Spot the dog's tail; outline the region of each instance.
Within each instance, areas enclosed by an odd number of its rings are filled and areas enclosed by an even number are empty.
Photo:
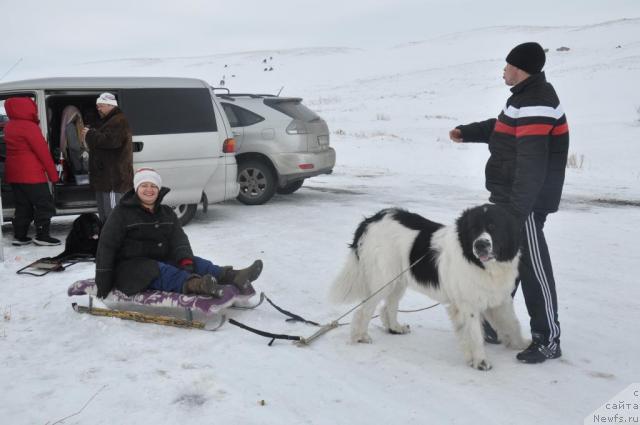
[[[330,302],[338,304],[348,303],[363,300],[367,295],[366,282],[366,278],[364,269],[353,248],[349,253],[346,261],[342,269],[339,274],[335,279],[330,289],[329,296]]]

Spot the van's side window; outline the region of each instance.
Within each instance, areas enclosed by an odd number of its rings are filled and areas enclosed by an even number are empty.
[[[147,135],[210,132],[218,131],[210,93],[207,88],[155,88],[153,89],[128,89],[120,90],[120,106],[129,121],[133,135]]]

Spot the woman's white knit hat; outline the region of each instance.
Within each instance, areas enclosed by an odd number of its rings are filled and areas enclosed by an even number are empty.
[[[115,96],[111,93],[107,92],[103,92],[98,98],[97,97],[96,104],[105,104],[114,106],[118,107],[118,103]]]
[[[162,187],[162,180],[160,175],[154,169],[150,168],[141,168],[135,172],[133,181],[134,185],[134,189],[136,192],[141,183],[147,182],[151,183],[160,188]]]

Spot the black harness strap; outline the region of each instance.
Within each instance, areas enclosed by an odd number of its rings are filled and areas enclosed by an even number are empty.
[[[270,347],[276,339],[290,340],[299,342],[303,340],[303,337],[294,335],[277,334],[256,329],[241,323],[233,319],[229,319],[228,322],[243,329],[264,337],[270,338],[271,340],[268,344]],[[289,317],[290,318],[285,321],[290,322],[296,321],[316,326],[322,326],[316,322],[310,321],[298,315],[290,312],[281,308],[274,303],[263,293],[261,293],[261,302],[263,297],[279,312]]]
[[[285,320],[289,322],[293,322],[297,321],[316,326],[322,326],[316,322],[307,320],[300,316],[296,314],[290,312],[281,308],[274,303],[265,295],[266,300],[278,311],[287,316],[291,318]]]
[[[301,341],[301,336],[295,336],[283,334],[276,334],[256,329],[243,324],[233,319],[229,319],[228,322],[229,323],[251,332],[264,337],[271,338],[271,340],[268,344],[270,347],[276,339],[290,340],[295,341]]]

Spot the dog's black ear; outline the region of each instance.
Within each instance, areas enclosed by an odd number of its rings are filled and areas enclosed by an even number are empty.
[[[73,228],[72,230],[78,238],[83,239],[90,239],[95,231],[94,219],[95,214],[89,213],[82,213],[74,222]]]
[[[96,214],[93,214],[92,217],[92,222],[93,232],[96,233],[100,234],[103,226],[103,224],[102,222]]]
[[[74,234],[80,236],[83,234],[83,227],[84,229],[83,220],[83,215],[85,214],[81,214],[80,216],[75,219],[72,225],[72,230],[71,228],[70,234]]]
[[[459,242],[462,248],[464,257],[469,261],[481,267],[483,267],[482,263],[477,259],[473,253],[473,241],[477,235],[476,236],[475,224],[476,218],[480,207],[465,209],[455,223]]]

